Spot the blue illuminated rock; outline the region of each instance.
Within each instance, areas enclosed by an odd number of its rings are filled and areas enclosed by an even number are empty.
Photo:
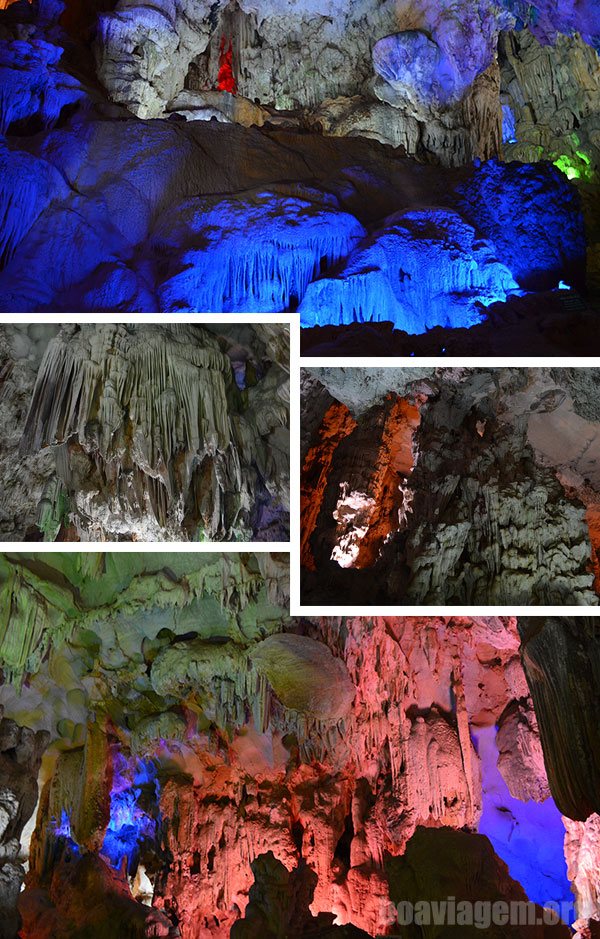
[[[423,209],[399,214],[388,219],[386,226],[352,252],[338,273],[312,283],[300,308],[303,325],[339,324],[353,322],[390,321],[409,334],[420,333],[435,326],[468,327],[482,320],[485,306],[504,299],[519,288],[509,269],[498,261],[491,244],[479,237],[475,229],[455,212],[445,209]]]
[[[217,200],[195,199],[179,205],[163,217],[154,237],[157,252],[165,260],[169,258],[167,277],[159,289],[159,307],[166,311],[198,310],[234,312],[275,312],[293,307],[302,300],[310,283],[319,273],[345,257],[366,233],[357,219],[329,204],[333,200],[311,201],[264,191],[244,197]]]

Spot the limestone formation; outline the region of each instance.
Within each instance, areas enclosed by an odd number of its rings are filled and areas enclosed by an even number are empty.
[[[590,718],[599,691],[595,680],[599,650],[598,623],[594,617],[546,617],[537,619],[528,618],[519,623],[523,646],[523,660],[537,716],[550,785],[558,806],[569,818],[583,822],[599,810],[596,782],[598,771],[597,723]]]
[[[21,890],[25,874],[21,841],[25,827],[36,810],[38,799],[38,775],[43,754],[51,735],[45,730],[34,732],[26,726],[20,726],[13,720],[3,717],[0,707],[0,936],[4,939],[15,939],[19,925],[19,919],[16,912],[18,896]]]
[[[0,12],[0,64],[5,92],[0,103],[0,167],[4,184],[0,197],[0,306],[4,311],[195,312],[274,312],[299,309],[305,329],[336,327],[336,337],[353,324],[391,324],[398,335],[426,337],[440,354],[458,328],[462,347],[471,341],[537,346],[540,332],[561,352],[597,341],[592,321],[595,299],[572,295],[596,288],[598,260],[597,202],[598,32],[593,1],[561,4],[458,0],[400,2],[289,0],[167,0],[82,4],[75,0],[19,0]],[[50,526],[65,497],[54,483],[44,494]],[[379,332],[362,329],[359,335],[373,341]],[[557,289],[568,285],[564,311]]]

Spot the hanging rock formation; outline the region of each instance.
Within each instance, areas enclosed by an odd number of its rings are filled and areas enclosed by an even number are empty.
[[[519,625],[523,648],[523,660],[538,720],[550,785],[558,806],[569,818],[583,822],[599,810],[597,781],[599,770],[598,759],[597,722],[591,717],[599,693],[596,680],[600,648],[600,626],[595,618],[542,617],[521,619]]]

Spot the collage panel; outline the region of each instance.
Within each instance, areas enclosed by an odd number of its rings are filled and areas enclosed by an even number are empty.
[[[501,355],[571,356],[599,354],[600,219],[600,18],[596,0],[290,0],[0,0],[0,80],[4,89],[0,106],[0,310],[9,313],[273,313],[295,310],[302,324],[304,353],[318,356]]]
[[[307,366],[301,368],[300,536],[301,608],[358,611],[364,608],[500,606],[509,611],[528,605],[552,608],[597,606],[599,593],[598,512],[600,505],[600,438],[598,432],[600,371],[585,367],[500,367],[493,365],[476,367],[396,366],[372,368]]]
[[[4,553],[0,558],[0,593],[4,609],[0,644],[2,666],[0,746],[2,828],[0,836],[3,925],[19,923],[21,939],[60,935],[62,939],[115,935],[139,937],[349,937],[442,935],[432,925],[443,923],[446,935],[512,937],[587,935],[598,908],[598,788],[597,670],[600,636],[596,619],[560,617],[289,617],[288,556],[270,553],[107,553]]]
[[[289,324],[207,322],[201,323],[37,323],[0,324],[0,541],[97,542],[289,542],[290,458],[290,328]]]

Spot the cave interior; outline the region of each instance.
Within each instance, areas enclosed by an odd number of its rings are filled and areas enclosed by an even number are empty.
[[[599,290],[600,14],[596,0],[479,0],[170,0],[133,3],[128,0],[3,0],[0,12],[0,162],[4,183],[0,197],[0,309],[7,312],[299,312],[306,345],[335,354],[369,349],[424,353],[510,351],[586,354],[595,349]]]
[[[0,933],[4,939],[74,939],[118,936],[192,939],[395,936],[408,904],[434,903],[450,896],[458,904],[521,903],[537,917],[502,927],[488,923],[485,934],[495,937],[594,937],[600,921],[597,683],[600,634],[594,617],[289,617],[288,561],[284,554],[94,553],[4,553],[0,558],[0,660],[2,664],[0,743]],[[478,936],[482,922],[452,922],[443,935]],[[443,933],[414,919],[400,930],[410,937]]]

